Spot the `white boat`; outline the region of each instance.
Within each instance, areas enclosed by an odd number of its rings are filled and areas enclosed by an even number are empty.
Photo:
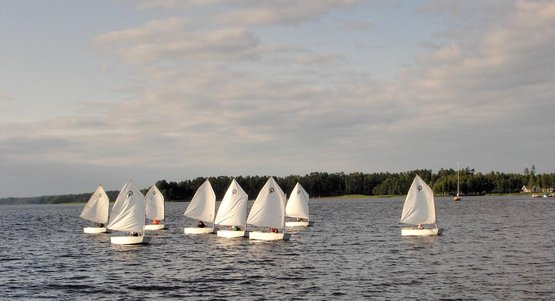
[[[413,181],[405,200],[401,217],[400,223],[411,225],[414,226],[402,228],[401,231],[402,236],[423,236],[440,235],[443,229],[437,227],[434,197],[432,189],[417,175]]]
[[[270,178],[261,190],[252,206],[247,219],[247,224],[255,226],[259,228],[264,227],[270,228],[274,231],[249,231],[249,238],[255,240],[289,240],[291,235],[291,234],[285,232],[285,216],[286,198],[284,193],[274,179],[271,176]],[[281,228],[281,233],[277,230]]]
[[[184,234],[203,234],[214,233],[214,228],[215,208],[216,198],[215,193],[208,179],[197,189],[197,190],[185,211],[184,215],[188,217],[199,221],[196,225],[204,225],[204,223],[211,223],[212,227],[203,226],[205,227],[190,227],[184,228]]]
[[[146,194],[145,199],[145,206],[146,218],[152,221],[152,224],[145,225],[145,230],[161,230],[166,228],[163,221],[165,217],[164,206],[164,199],[163,195],[155,185],[153,185]]]
[[[144,237],[145,215],[145,198],[137,187],[129,180],[128,180],[120,192],[112,208],[112,213],[110,217],[110,221],[108,225],[108,229],[128,232],[128,236],[111,236],[111,244],[126,245],[143,244],[148,243],[150,239]]]
[[[233,179],[223,198],[218,210],[214,223],[219,229],[217,232],[217,236],[226,238],[247,237],[248,233],[246,230],[246,225],[248,200],[248,196],[235,179]],[[228,226],[232,229],[221,229],[220,226]]]
[[[286,209],[286,217],[293,218],[297,221],[286,221],[284,226],[291,227],[303,227],[310,226],[314,223],[309,220],[309,195],[303,187],[298,182],[293,189],[287,202]]]
[[[95,227],[84,227],[84,233],[92,234],[103,233],[107,232],[106,225],[108,221],[109,211],[109,199],[105,191],[100,184],[85,205],[80,215],[81,218],[94,222],[96,224]]]
[[[460,174],[459,162],[457,162],[457,191],[456,196],[452,199],[455,201],[461,201],[462,199],[462,197],[460,195],[460,177],[459,172]]]

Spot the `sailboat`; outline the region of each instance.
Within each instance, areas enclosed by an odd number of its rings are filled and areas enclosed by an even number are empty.
[[[184,228],[184,234],[201,234],[214,233],[214,228],[215,208],[216,198],[215,193],[208,179],[197,189],[184,214],[184,215],[190,218],[198,220],[200,224],[204,225],[204,222],[212,223],[212,227],[192,227]]]
[[[456,201],[461,201],[462,199],[462,197],[460,195],[460,173],[459,162],[457,162],[457,191],[456,195],[453,200]]]
[[[284,193],[274,179],[271,176],[270,178],[261,190],[251,208],[247,221],[248,224],[258,227],[270,227],[272,231],[268,232],[258,231],[253,231],[249,232],[249,238],[257,240],[289,240],[291,235],[290,233],[285,233],[285,216],[286,198]],[[279,233],[278,228],[282,229],[282,233]]]
[[[218,226],[231,226],[231,229],[221,229],[217,231],[217,236],[229,238],[249,236],[246,230],[247,209],[248,201],[248,196],[235,179],[233,179],[223,198],[218,210],[214,223]]]
[[[103,233],[108,231],[105,225],[108,221],[109,209],[109,199],[105,191],[101,185],[99,185],[86,204],[80,215],[81,218],[97,223],[95,227],[84,227],[84,233],[92,234]]]
[[[437,226],[433,189],[431,189],[417,174],[409,189],[407,196],[405,200],[401,217],[400,223],[414,225],[418,225],[418,227],[406,227],[401,229],[402,236],[425,236],[440,235],[443,230]],[[426,228],[422,225],[434,225],[433,228]]]
[[[294,221],[286,221],[285,226],[289,227],[310,226],[314,223],[309,220],[309,195],[303,187],[298,182],[293,189],[287,202],[286,209],[286,217],[295,218],[298,220]]]
[[[157,187],[154,184],[148,191],[145,197],[145,207],[146,217],[148,220],[152,220],[153,224],[149,224],[145,225],[145,230],[159,230],[166,229],[165,225],[159,222],[164,220],[165,216],[164,207],[164,199],[163,195]]]
[[[145,199],[140,190],[129,180],[128,180],[120,192],[112,208],[112,213],[110,217],[110,221],[107,229],[129,232],[129,235],[125,236],[111,236],[111,244],[127,245],[140,244],[148,243],[151,238],[144,237],[145,215]]]

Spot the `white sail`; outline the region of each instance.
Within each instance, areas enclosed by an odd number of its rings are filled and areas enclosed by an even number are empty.
[[[402,223],[415,225],[420,224],[432,224],[436,223],[434,197],[432,189],[417,175],[410,186],[403,208],[402,215],[400,221]]]
[[[99,185],[86,204],[82,211],[80,215],[81,218],[97,223],[105,224],[108,222],[109,208],[109,199],[105,191],[101,185]]]
[[[234,178],[226,192],[219,207],[214,223],[218,225],[229,226],[239,226],[246,227],[248,196]]]
[[[122,231],[143,233],[145,221],[145,198],[137,187],[129,180],[128,180],[120,192],[112,209],[112,212],[108,226],[109,229]]]
[[[216,198],[215,193],[208,179],[197,189],[189,205],[184,213],[185,216],[198,220],[205,222],[213,223],[215,216],[215,208]]]
[[[157,187],[153,185],[146,194],[145,199],[146,206],[145,210],[147,219],[154,220],[160,220],[158,221],[164,220],[164,198],[162,194]]]
[[[309,195],[303,187],[298,182],[291,193],[286,206],[286,217],[300,218],[309,219]]]
[[[261,190],[252,206],[246,223],[259,227],[265,227],[284,228],[286,199],[285,195],[275,180],[271,177]]]

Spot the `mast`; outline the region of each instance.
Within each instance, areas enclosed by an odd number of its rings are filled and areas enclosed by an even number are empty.
[[[460,174],[459,160],[457,163],[457,197],[459,197],[459,187],[460,177],[459,172]]]

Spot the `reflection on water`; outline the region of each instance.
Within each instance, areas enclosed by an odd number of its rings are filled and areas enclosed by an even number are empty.
[[[183,230],[191,221],[182,216],[183,203],[167,203],[167,230],[148,232],[152,244],[141,246],[118,246],[110,244],[110,234],[89,235],[81,232],[88,223],[78,218],[83,205],[21,206],[1,206],[0,219],[6,227],[0,233],[0,284],[3,298],[18,299],[42,298],[61,299],[135,300],[152,298],[204,300],[223,299],[249,300],[266,299],[309,300],[352,299],[548,299],[555,299],[553,284],[555,256],[553,227],[551,223],[555,202],[551,200],[535,200],[501,197],[466,197],[463,201],[454,203],[448,198],[437,200],[439,225],[445,229],[444,235],[437,237],[401,237],[398,223],[403,199],[313,200],[311,204],[313,227],[292,229],[291,241],[267,242],[221,238],[214,235],[184,235]]]

